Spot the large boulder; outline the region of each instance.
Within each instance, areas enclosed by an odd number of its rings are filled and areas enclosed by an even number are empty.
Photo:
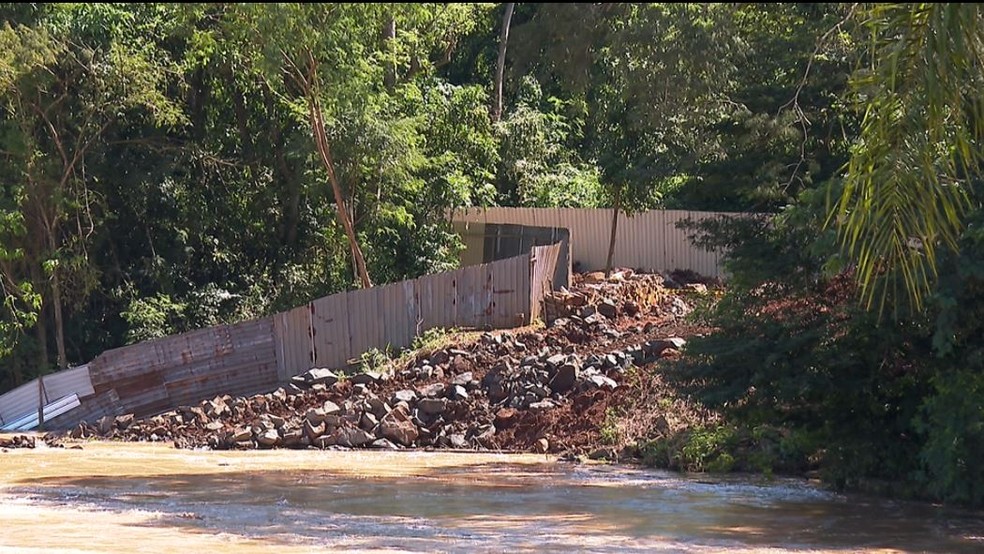
[[[349,447],[359,447],[364,446],[376,440],[376,437],[364,430],[353,427],[340,427],[331,435],[334,444]]]
[[[558,367],[550,382],[550,389],[561,393],[566,392],[573,388],[578,380],[580,369],[579,365],[575,363],[566,363]]]
[[[404,446],[411,446],[417,438],[419,434],[417,427],[412,422],[410,416],[402,405],[390,411],[380,422],[379,432],[382,437],[389,440]]]

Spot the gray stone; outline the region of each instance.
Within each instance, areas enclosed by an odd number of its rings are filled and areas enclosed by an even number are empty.
[[[548,397],[553,393],[549,387],[539,384],[531,386],[526,391],[534,395],[539,399]]]
[[[614,390],[618,386],[616,382],[610,378],[604,375],[593,375],[588,378],[587,381],[596,388],[611,390]]]
[[[606,317],[599,313],[596,313],[584,319],[584,323],[588,325],[600,325],[606,323]]]
[[[312,441],[326,433],[326,426],[322,423],[313,423],[310,419],[306,419],[303,425],[303,433]]]
[[[238,427],[229,435],[229,441],[238,443],[252,440],[252,434],[251,430],[246,428]]]
[[[118,429],[125,430],[132,424],[135,418],[133,413],[119,416],[115,418],[115,424]]]
[[[440,414],[444,412],[447,406],[447,400],[443,398],[424,398],[419,401],[417,405],[418,409],[424,413],[429,415]]]
[[[419,434],[417,427],[414,425],[405,409],[401,408],[395,408],[382,419],[379,430],[381,436],[385,438],[405,446],[411,446],[417,438]]]
[[[280,435],[276,429],[268,429],[256,435],[256,441],[260,446],[267,447],[275,447],[280,440]]]
[[[618,310],[617,306],[613,300],[606,298],[597,306],[597,311],[601,314],[607,318],[614,318],[618,315]]]
[[[314,368],[300,375],[308,385],[321,384],[326,386],[330,386],[334,384],[338,381],[338,376],[330,370],[326,368]]]
[[[284,434],[282,444],[285,448],[296,448],[310,444],[310,440],[306,438],[302,431],[298,430],[292,430]]]
[[[352,427],[339,427],[332,435],[335,444],[348,447],[361,447],[375,440],[376,437],[364,430]]]
[[[451,381],[453,385],[467,386],[473,379],[473,373],[470,371],[459,374]]]
[[[313,425],[317,425],[323,422],[328,415],[323,408],[311,408],[303,418]]]
[[[390,401],[391,404],[397,404],[403,402],[408,404],[413,404],[417,399],[417,395],[415,391],[407,389],[401,390],[394,393]]]
[[[361,417],[359,424],[359,427],[367,431],[372,431],[379,423],[378,419],[370,412],[364,412]]]
[[[450,360],[450,356],[448,352],[444,350],[440,350],[433,353],[430,358],[429,363],[436,366],[441,365],[446,363]]]
[[[643,345],[643,350],[647,356],[653,356],[658,357],[664,351],[668,349],[674,349],[679,350],[683,349],[686,344],[686,340],[679,337],[671,337],[671,338],[652,340],[647,342]]]
[[[391,450],[397,450],[400,448],[391,441],[384,438],[380,438],[372,442],[369,447],[374,449]]]
[[[546,359],[546,363],[552,367],[558,367],[565,363],[567,359],[567,356],[563,354],[555,354]]]
[[[326,415],[337,415],[342,413],[342,409],[335,403],[327,400],[324,404],[322,409]]]
[[[380,419],[386,415],[391,409],[381,398],[373,397],[366,400],[366,409],[372,413],[378,419]]]
[[[365,372],[354,375],[350,378],[350,382],[354,385],[370,385],[378,383],[382,380],[382,374],[378,372]]]
[[[454,400],[464,400],[468,399],[468,394],[464,386],[455,384],[451,389],[449,393],[450,398]]]
[[[433,398],[440,397],[444,395],[447,386],[443,383],[435,383],[418,389],[418,391],[421,397]]]
[[[536,413],[540,413],[546,411],[555,407],[557,405],[549,399],[531,403],[528,408],[531,412]]]
[[[553,391],[560,392],[565,392],[573,388],[579,376],[580,369],[577,364],[567,363],[558,368],[550,383],[550,387]]]

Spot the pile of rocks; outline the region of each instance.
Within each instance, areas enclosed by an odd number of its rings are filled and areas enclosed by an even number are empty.
[[[0,437],[0,449],[4,449],[27,448],[32,449],[36,447],[36,440],[34,437],[25,435],[16,435],[9,437]]]
[[[362,447],[392,449],[407,447],[472,448],[502,448],[496,441],[496,417],[504,408],[540,413],[571,402],[571,395],[593,390],[614,391],[620,377],[630,365],[648,363],[682,347],[684,339],[674,338],[653,341],[601,355],[595,353],[583,359],[575,353],[553,353],[547,347],[521,358],[505,355],[480,377],[471,369],[475,358],[489,359],[501,347],[514,353],[527,349],[519,339],[507,334],[485,334],[470,350],[442,349],[403,370],[401,379],[391,379],[377,373],[361,373],[347,378],[324,368],[312,369],[292,379],[290,386],[267,394],[244,397],[221,396],[138,421],[132,414],[101,418],[94,426],[83,422],[70,433],[73,438],[102,437],[136,441],[174,441],[178,447],[206,447],[214,449]],[[417,382],[418,386],[399,387]]]
[[[206,447],[215,449],[364,447],[392,449],[412,447],[506,449],[516,448],[501,431],[514,423],[548,425],[552,414],[572,411],[580,413],[579,403],[601,399],[624,386],[623,376],[631,366],[645,366],[656,360],[678,356],[686,340],[662,333],[665,323],[679,321],[687,301],[665,289],[662,276],[620,272],[605,280],[588,276],[573,289],[558,292],[548,297],[550,325],[541,331],[487,333],[471,343],[418,354],[413,360],[389,373],[367,372],[347,376],[325,368],[310,369],[273,393],[244,397],[221,396],[141,420],[129,415],[102,418],[94,424],[83,423],[70,433],[75,439],[96,436],[138,441],[173,441],[178,447]],[[536,445],[527,440],[521,447],[547,450],[548,444],[535,439]]]

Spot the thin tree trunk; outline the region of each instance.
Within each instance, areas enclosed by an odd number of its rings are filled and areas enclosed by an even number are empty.
[[[64,324],[61,301],[60,286],[60,281],[58,275],[58,270],[56,267],[52,274],[52,301],[54,314],[56,337],[57,357],[57,361],[59,369],[64,369],[68,367],[64,334]]]
[[[347,213],[345,199],[336,175],[334,164],[331,155],[327,135],[325,129],[322,110],[319,101],[319,91],[317,71],[317,63],[312,52],[307,50],[307,72],[302,71],[284,52],[284,59],[290,66],[295,74],[295,79],[308,99],[309,119],[317,150],[323,164],[326,168],[336,203],[336,210],[340,221],[347,236],[355,270],[363,288],[370,288],[372,284],[367,271],[365,261],[361,250],[359,246],[352,222]]]
[[[611,225],[611,230],[610,241],[606,263],[605,274],[607,280],[611,273],[613,257],[616,245],[616,239],[621,200],[621,188],[615,194],[612,224]]]
[[[13,361],[12,366],[12,376],[14,383],[13,383],[15,387],[20,386],[24,382],[23,375],[21,364],[21,360],[20,356],[12,356]]]
[[[348,239],[351,253],[356,271],[363,288],[371,288],[372,284],[367,271],[365,261],[357,240],[351,220],[347,211],[343,193],[337,178],[327,139],[320,107],[316,97],[312,96],[310,103],[310,117],[317,147],[322,161],[327,171],[335,199],[338,215]]]
[[[503,82],[505,61],[509,30],[515,3],[507,3],[502,23],[502,27],[500,31],[498,56],[495,79],[493,105],[491,116],[492,121],[496,122],[500,120],[503,109]]]
[[[42,294],[41,303],[38,309],[37,319],[35,325],[36,336],[38,343],[38,354],[39,374],[47,370],[49,365],[47,335],[45,312],[46,303],[44,296]],[[43,291],[43,283],[40,277],[39,270],[32,268],[30,272],[33,285],[37,291]]]
[[[389,59],[385,66],[384,83],[386,89],[392,91],[396,85],[397,77],[397,71],[395,55],[395,47],[394,43],[396,36],[396,23],[395,18],[391,16],[384,25],[382,36],[383,40],[383,49]]]
[[[39,397],[38,408],[38,430],[43,432],[43,403],[44,390],[43,379],[43,375],[47,371],[49,362],[47,350],[47,335],[44,314],[44,307],[42,303],[37,320],[36,329],[39,351],[38,386],[38,393]]]
[[[43,379],[43,373],[39,374],[38,381],[38,423],[37,430],[42,433],[44,429],[44,416],[45,394]]]

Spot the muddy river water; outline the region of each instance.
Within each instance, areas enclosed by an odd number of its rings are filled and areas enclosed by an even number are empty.
[[[616,466],[562,463],[545,456],[414,452],[322,451],[205,452],[176,450],[162,445],[105,443],[86,443],[81,450],[43,448],[0,452],[0,552],[310,552],[315,551],[588,552],[788,552],[984,552],[984,513],[825,491],[801,480],[691,476]]]

